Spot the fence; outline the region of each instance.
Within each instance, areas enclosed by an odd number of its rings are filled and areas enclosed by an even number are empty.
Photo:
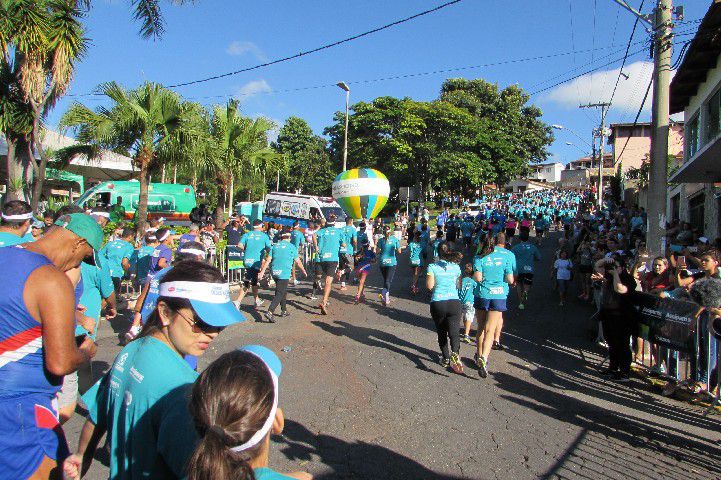
[[[224,276],[231,285],[236,285],[241,283],[243,278],[243,273],[245,268],[242,262],[242,251],[237,247],[230,246],[218,251],[215,257],[215,266],[220,269]],[[304,266],[307,269],[312,260],[315,253],[315,249],[313,245],[309,243],[304,243],[301,247],[299,252],[300,258]]]

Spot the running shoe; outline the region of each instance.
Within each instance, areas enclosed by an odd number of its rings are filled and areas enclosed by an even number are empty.
[[[664,375],[666,374],[666,370],[664,365],[662,364],[658,364],[653,366],[650,370],[651,374],[658,375]]]
[[[282,317],[286,317],[290,316],[290,313],[286,310],[282,311],[281,310],[280,316]]]
[[[256,298],[255,303],[255,307],[257,308],[263,305],[264,303],[264,301],[260,298]]]
[[[264,317],[268,323],[275,323],[274,315],[273,313],[268,311],[269,312],[264,312],[263,317],[264,315]]]
[[[496,350],[501,351],[505,350],[505,346],[504,346],[499,342],[494,342],[492,346],[492,350]]]
[[[323,315],[328,315],[328,311],[327,304],[320,304],[319,307]]]
[[[560,307],[564,306],[564,302],[562,300],[560,303],[559,301],[559,306],[562,306]]]
[[[311,293],[309,299],[313,300],[317,300],[319,298],[313,293]]]
[[[442,367],[447,368],[450,366],[450,359],[447,358],[442,356],[439,362]]]
[[[488,374],[487,366],[487,362],[485,358],[476,354],[474,358],[476,362],[478,369],[479,376],[482,378],[487,378]]]
[[[125,335],[125,339],[128,341],[131,341],[137,337],[141,330],[141,326],[137,325],[139,326],[133,325]]]
[[[361,300],[361,297],[358,295],[356,295],[354,301],[355,304],[359,304]]]
[[[615,372],[613,376],[613,380],[618,382],[621,383],[629,383],[631,380],[629,375],[625,373],[617,372]]]
[[[520,303],[518,307],[520,310],[524,310],[525,309],[525,305],[522,303]]]
[[[346,284],[345,286],[345,282],[341,283],[341,285],[339,289],[341,291],[346,291],[347,289]]]
[[[468,344],[472,344],[474,343],[470,336],[468,335],[462,335],[460,339],[461,341],[462,342]]]
[[[608,377],[615,376],[618,372],[617,370],[613,370],[613,369],[608,368],[599,372],[600,375],[604,377]]]
[[[294,278],[292,282],[293,286],[297,286],[298,284],[298,283],[297,279]]]
[[[389,293],[386,292],[385,296],[384,297],[384,304],[386,307],[390,305],[390,300]]]
[[[463,366],[460,360],[458,353],[452,353],[450,359],[450,366],[453,371],[458,374],[462,374],[463,372]]]

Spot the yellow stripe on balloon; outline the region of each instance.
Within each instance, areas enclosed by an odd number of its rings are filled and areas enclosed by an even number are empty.
[[[385,205],[386,201],[387,201],[387,197],[378,196],[378,198],[376,202],[372,213],[370,217],[373,218],[377,217],[377,216]]]
[[[350,202],[351,208],[353,213],[353,217],[358,219],[362,218],[361,207],[361,197],[359,196],[354,196],[350,197],[347,198]]]

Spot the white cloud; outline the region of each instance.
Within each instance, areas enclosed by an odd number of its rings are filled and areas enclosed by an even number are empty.
[[[248,41],[237,41],[237,40],[230,43],[230,45],[226,48],[226,52],[230,55],[236,56],[240,56],[244,55],[248,53],[252,55],[257,59],[263,62],[267,62],[268,60],[267,56],[264,53],[257,45],[252,42]]]
[[[263,79],[248,82],[237,90],[235,97],[243,101],[249,99],[249,98],[262,93],[268,93],[272,92],[272,89],[268,83]]]
[[[612,70],[600,71],[585,75],[555,88],[546,95],[546,99],[570,108],[577,108],[582,104],[605,102],[609,101],[620,69],[616,68]],[[612,110],[635,114],[639,108],[652,74],[653,64],[649,62],[637,61],[624,67],[623,72],[629,78],[621,77],[613,101]],[[651,110],[653,88],[652,86],[644,106],[643,113],[649,114]],[[672,71],[672,77],[676,73]]]

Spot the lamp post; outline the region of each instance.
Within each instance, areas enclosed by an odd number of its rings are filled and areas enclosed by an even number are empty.
[[[349,97],[350,89],[348,85],[344,82],[338,82],[337,86],[346,92],[345,119],[344,139],[343,162],[343,171],[347,171],[348,137],[349,113]]]

